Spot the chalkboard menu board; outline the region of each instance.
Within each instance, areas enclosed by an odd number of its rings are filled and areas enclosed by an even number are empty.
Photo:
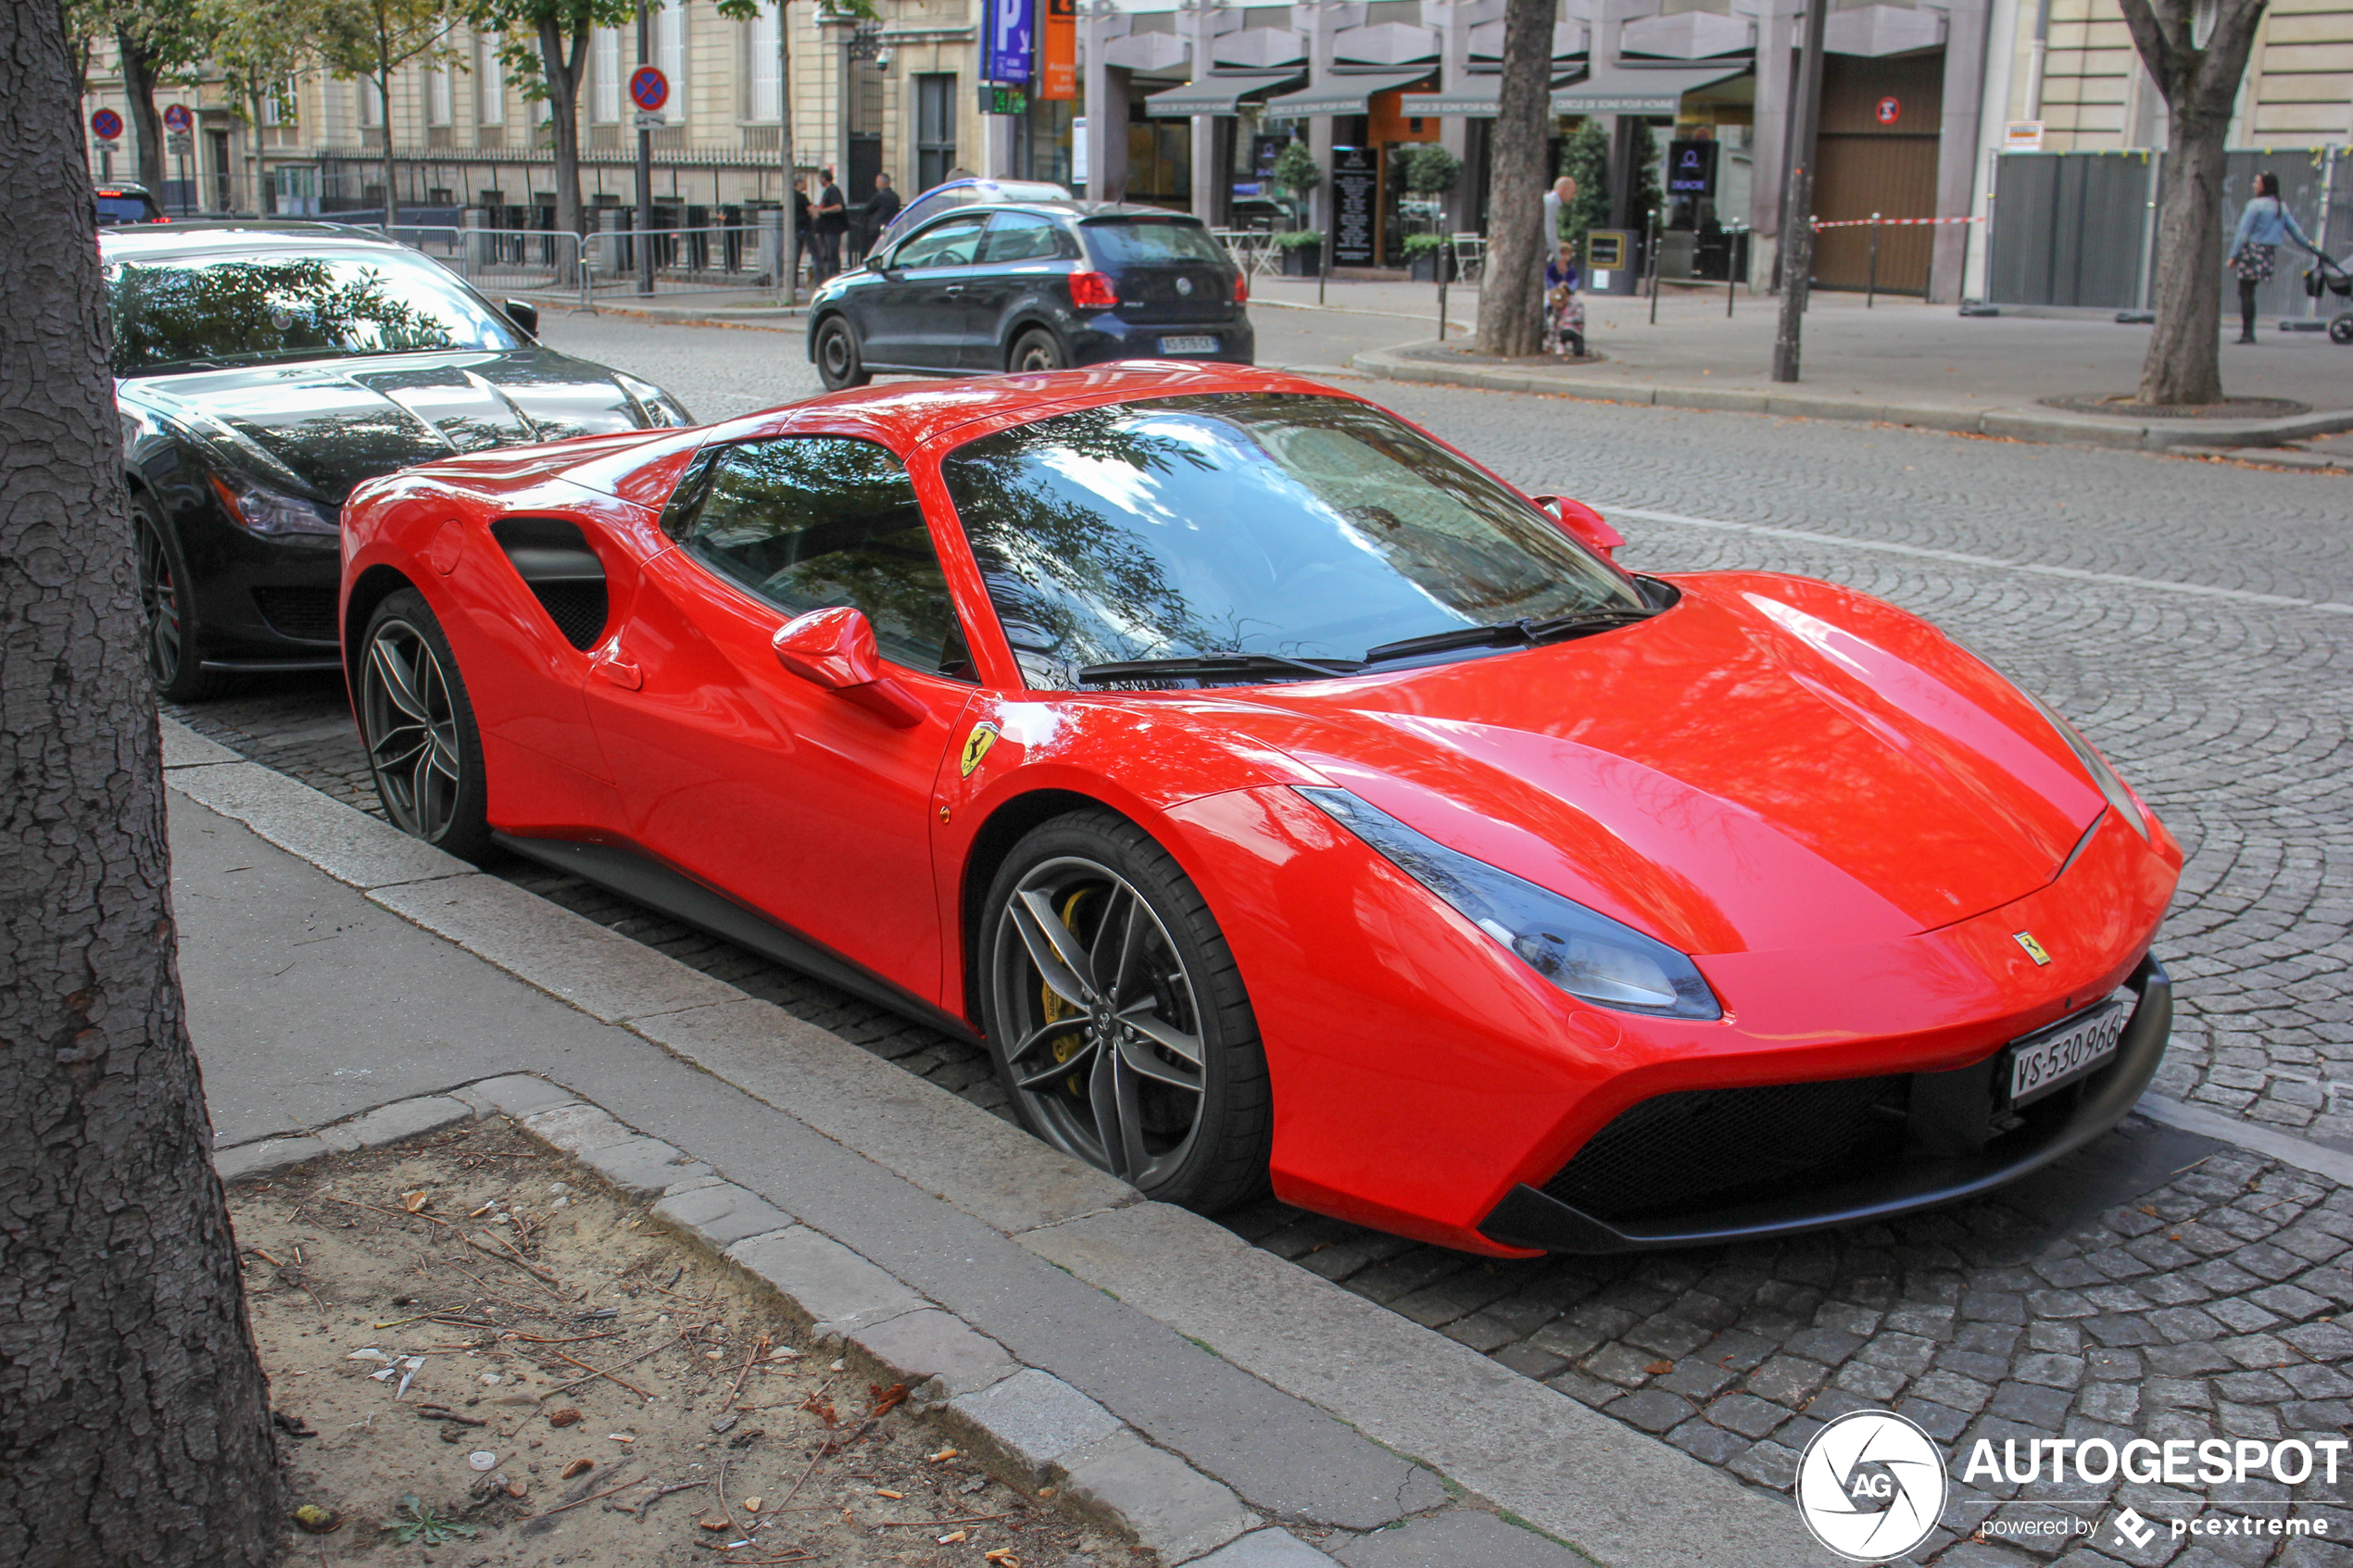
[[[1371,148],[1335,147],[1332,153],[1334,209],[1333,255],[1337,266],[1371,266],[1376,264],[1378,152]]]

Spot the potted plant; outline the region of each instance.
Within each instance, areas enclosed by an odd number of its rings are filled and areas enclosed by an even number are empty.
[[[1444,269],[1447,281],[1452,281],[1452,260],[1446,238],[1439,234],[1422,233],[1405,236],[1403,248],[1414,280],[1420,282],[1440,282]]]
[[[1319,275],[1324,238],[1323,232],[1315,230],[1300,230],[1273,235],[1274,245],[1283,252],[1283,271],[1286,276],[1313,277]]]

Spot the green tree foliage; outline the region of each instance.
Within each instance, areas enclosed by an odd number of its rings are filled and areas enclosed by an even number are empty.
[[[183,0],[66,0],[63,6],[70,56],[86,79],[91,44],[101,38],[116,44],[132,119],[140,181],[159,194],[165,177],[163,130],[155,96],[158,86],[190,81],[210,44],[199,15]]]
[[[1438,195],[1452,191],[1459,181],[1463,170],[1462,161],[1439,143],[1424,143],[1407,148],[1403,155],[1405,187],[1409,193],[1418,195]]]
[[[1587,118],[1568,139],[1562,151],[1559,173],[1574,180],[1578,192],[1563,211],[1560,234],[1553,238],[1572,243],[1581,262],[1585,257],[1587,234],[1593,227],[1606,227],[1610,209],[1608,181],[1609,137],[1602,121]]]
[[[387,229],[397,223],[395,114],[391,87],[394,73],[406,66],[455,62],[459,57],[448,38],[459,18],[447,0],[306,0],[321,59],[338,80],[364,79],[373,83],[383,107],[382,169]]]
[[[251,174],[251,203],[257,212],[262,209],[258,138],[267,107],[274,107],[282,122],[292,123],[296,104],[288,89],[291,79],[316,61],[308,15],[303,0],[195,0],[195,18],[208,42],[209,60],[252,134],[246,140],[246,162]]]

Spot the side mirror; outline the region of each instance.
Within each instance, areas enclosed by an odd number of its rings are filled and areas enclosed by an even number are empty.
[[[840,695],[898,727],[911,727],[926,716],[928,710],[917,696],[893,677],[884,674],[873,629],[863,613],[852,607],[837,607],[809,612],[787,622],[772,637],[772,648],[786,671]]]
[[[1538,508],[1553,517],[1567,533],[1614,564],[1615,551],[1625,544],[1623,536],[1589,506],[1567,497],[1554,495],[1540,495],[1532,498]]]
[[[525,301],[510,298],[503,302],[504,312],[513,323],[535,338],[539,321],[539,313],[536,306]]]

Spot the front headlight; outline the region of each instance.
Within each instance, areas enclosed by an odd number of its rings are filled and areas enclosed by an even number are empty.
[[[694,422],[682,405],[662,388],[616,370],[614,377],[616,383],[638,404],[646,415],[650,426],[682,428]]]
[[[1602,913],[1430,839],[1344,789],[1296,786],[1299,793],[1465,916],[1559,990],[1587,1002],[1618,1010],[1699,1020],[1718,1019],[1722,1009],[1690,957]]]
[[[2049,704],[2020,686],[2020,693],[2040,710],[2084,767],[2109,805],[2145,841],[2150,840],[2150,827],[2135,798],[2103,756],[2081,734]]]
[[[211,476],[211,483],[231,520],[251,533],[267,537],[308,536],[337,536],[340,532],[338,512],[317,503],[280,492],[241,476],[225,477],[218,474]]]

